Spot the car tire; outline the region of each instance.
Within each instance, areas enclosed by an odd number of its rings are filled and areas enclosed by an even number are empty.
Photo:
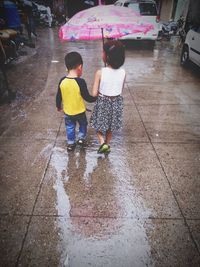
[[[155,44],[155,40],[146,40],[148,41],[144,41],[144,45],[146,45],[143,47],[146,47],[150,50],[154,50]]]
[[[154,40],[150,42],[151,49],[153,50],[155,46],[156,41]]]
[[[188,46],[185,46],[184,44],[181,54],[181,65],[183,66],[187,66],[189,62],[189,51]]]

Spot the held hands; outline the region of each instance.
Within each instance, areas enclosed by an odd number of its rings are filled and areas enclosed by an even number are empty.
[[[98,96],[100,82],[101,76],[101,70],[98,70],[95,75],[93,87],[92,92],[92,96],[94,97]]]

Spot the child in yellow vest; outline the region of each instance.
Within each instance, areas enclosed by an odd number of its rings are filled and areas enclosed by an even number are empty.
[[[86,107],[84,101],[90,102],[94,102],[96,99],[96,97],[91,96],[88,91],[86,83],[84,79],[80,78],[82,74],[83,62],[82,58],[80,54],[76,52],[69,52],[65,57],[65,64],[68,72],[67,76],[64,77],[60,80],[56,97],[56,106],[58,111],[63,110],[64,114],[67,142],[67,150],[70,151],[74,150],[76,145],[76,139],[75,133],[76,123],[80,124],[79,125],[78,141],[77,142],[80,145],[84,147],[86,143],[85,142],[87,131],[87,120],[85,112],[86,112]]]

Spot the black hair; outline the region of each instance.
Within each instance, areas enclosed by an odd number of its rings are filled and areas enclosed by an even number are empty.
[[[70,70],[74,69],[78,66],[83,64],[83,61],[81,55],[77,52],[72,52],[68,53],[65,57],[65,64],[68,70]]]
[[[106,55],[106,63],[110,65],[112,68],[117,69],[123,65],[125,60],[125,50],[123,44],[119,41],[115,40],[111,40],[111,41],[106,42],[103,47],[103,49]]]

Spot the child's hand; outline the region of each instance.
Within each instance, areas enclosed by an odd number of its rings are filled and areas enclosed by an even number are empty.
[[[62,108],[57,108],[57,111],[60,112],[62,111]]]

